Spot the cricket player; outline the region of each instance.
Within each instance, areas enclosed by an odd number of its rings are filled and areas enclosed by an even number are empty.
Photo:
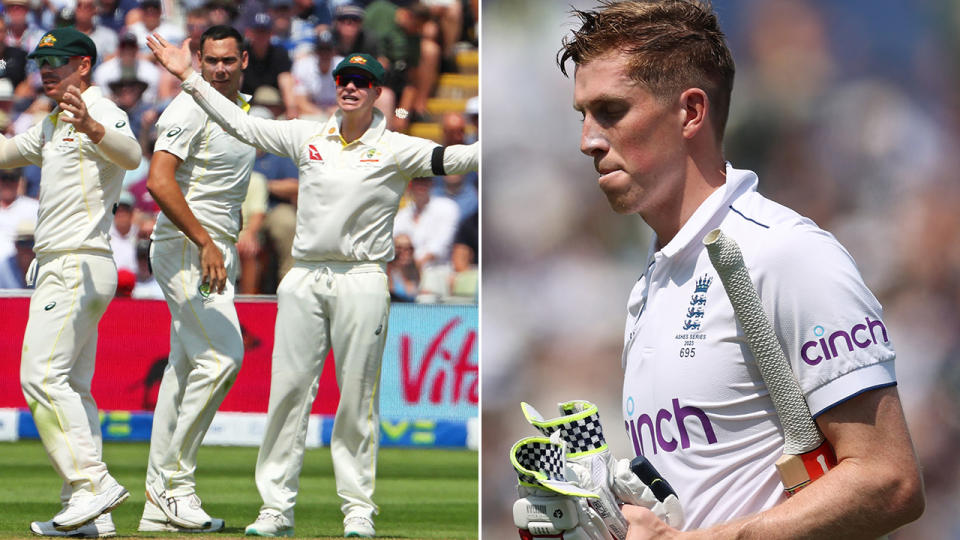
[[[387,131],[385,117],[373,106],[380,94],[385,70],[374,57],[364,54],[349,54],[333,71],[337,84],[338,111],[325,123],[301,120],[281,121],[250,118],[191,70],[187,45],[178,49],[156,35],[148,41],[159,62],[183,81],[182,86],[217,123],[237,138],[263,150],[293,159],[299,164],[300,182],[296,235],[293,247],[294,265],[280,283],[267,425],[256,468],[256,482],[264,502],[257,520],[246,528],[246,535],[291,536],[294,530],[294,508],[305,446],[307,420],[317,389],[325,355],[333,348],[341,394],[330,445],[344,520],[344,535],[350,537],[374,537],[373,515],[379,511],[372,499],[379,439],[379,376],[389,313],[389,293],[385,265],[393,257],[392,228],[400,199],[410,178],[427,175],[458,174],[478,168],[477,146],[440,147],[434,142]]]
[[[236,247],[241,220],[240,209],[246,194],[256,150],[226,133],[186,94],[180,93],[158,118],[158,136],[146,185],[162,210],[154,229],[151,257],[152,268],[171,311],[171,352],[159,390],[154,416],[146,481],[147,496],[139,531],[177,531],[210,532],[222,529],[225,521],[208,516],[197,497],[194,477],[199,446],[241,366],[244,350],[238,317],[234,305],[235,281],[239,262]],[[243,111],[249,110],[248,97],[238,93],[247,59],[240,33],[232,27],[216,25],[203,32],[197,55],[202,78]]]
[[[627,505],[622,509],[630,524],[628,538],[875,538],[919,517],[924,507],[922,481],[896,389],[892,328],[884,326],[880,304],[864,284],[852,258],[834,237],[795,212],[759,195],[757,175],[725,162],[721,145],[734,77],[734,63],[712,9],[697,0],[604,2],[594,11],[576,11],[582,26],[564,41],[557,60],[564,74],[569,60],[574,63],[574,107],[582,116],[581,151],[593,159],[599,185],[616,213],[638,213],[656,233],[646,264],[629,297],[624,337],[622,406],[626,429],[636,454],[645,456],[678,493],[686,518],[682,532],[669,526],[648,509]],[[816,422],[835,451],[838,464],[794,496],[786,500],[774,465],[785,443],[780,422],[728,298],[701,242],[716,227],[738,242],[763,304]]]
[[[29,57],[37,62],[45,95],[57,102],[57,107],[37,125],[10,140],[0,138],[0,169],[35,164],[42,168],[35,247],[36,259],[27,281],[35,282],[24,339],[21,361],[21,384],[46,452],[64,484],[61,494],[62,510],[49,521],[31,523],[32,533],[48,536],[113,536],[115,529],[108,513],[130,495],[109,473],[101,455],[102,443],[98,410],[90,391],[97,344],[97,326],[115,292],[118,279],[108,235],[125,170],[135,169],[140,162],[140,148],[129,127],[127,114],[103,96],[100,88],[91,85],[91,71],[97,57],[96,46],[87,36],[71,27],[55,29],[45,34]]]

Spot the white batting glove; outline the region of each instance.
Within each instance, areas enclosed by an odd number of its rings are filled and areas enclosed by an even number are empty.
[[[518,475],[519,483],[518,487],[519,499],[514,503],[513,510],[514,521],[522,540],[551,539],[574,540],[610,540],[611,536],[602,520],[585,501],[596,498],[595,494],[589,492],[566,480],[565,473],[565,448],[558,435],[550,439],[542,437],[528,437],[516,442],[511,451],[511,461]]]
[[[619,509],[621,504],[626,503],[642,506],[651,510],[660,518],[675,528],[683,525],[682,509],[675,494],[669,485],[646,460],[641,459],[645,465],[633,471],[625,459],[621,465],[614,459],[604,438],[597,406],[589,401],[575,400],[558,404],[561,417],[546,420],[529,404],[521,402],[521,407],[528,421],[547,436],[559,433],[566,445],[568,478],[582,488],[597,495],[597,499],[588,499],[589,505],[603,520],[614,539],[625,540],[628,524]],[[646,483],[644,479],[656,485],[656,490]]]

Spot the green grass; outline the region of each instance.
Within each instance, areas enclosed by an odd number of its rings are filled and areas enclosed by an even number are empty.
[[[380,449],[375,499],[381,509],[375,520],[378,537],[468,539],[478,537],[478,456],[476,451],[420,449]],[[59,509],[60,479],[51,466],[39,441],[21,441],[13,443],[0,443],[0,538],[31,537],[28,524],[34,520],[49,520]],[[255,519],[261,502],[253,479],[257,448],[204,446],[200,449],[197,477],[198,492],[209,515],[225,519],[227,526],[224,532],[188,537],[211,536],[218,538],[242,536],[244,527]],[[342,537],[342,518],[335,486],[329,448],[307,450],[296,509],[296,537]],[[144,479],[148,448],[147,443],[107,443],[104,449],[104,458],[111,472],[131,493],[130,499],[113,513],[118,536],[170,538],[179,537],[173,533],[136,533],[144,501]]]

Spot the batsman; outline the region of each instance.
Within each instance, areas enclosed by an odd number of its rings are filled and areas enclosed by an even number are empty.
[[[578,511],[567,521],[514,512],[522,536],[537,538],[643,539],[650,538],[876,538],[920,517],[924,508],[923,483],[896,387],[893,329],[884,324],[881,306],[864,283],[851,256],[834,237],[803,216],[760,195],[756,173],[734,167],[724,159],[722,142],[734,80],[734,62],[711,6],[696,0],[604,1],[594,10],[574,10],[580,27],[564,39],[556,60],[564,75],[573,64],[574,108],[582,116],[581,151],[593,160],[600,186],[615,213],[640,215],[655,233],[645,266],[629,297],[624,332],[622,410],[626,432],[636,455],[656,472],[642,480],[651,487],[668,480],[683,511],[680,524],[662,497],[631,502],[622,488],[623,466],[611,458],[598,474],[584,475],[576,452],[564,437],[519,442],[512,457],[521,481],[521,499],[515,507],[563,510],[561,502]],[[759,298],[752,311],[734,308],[726,279],[721,280],[704,245],[704,237],[716,229],[739,244],[743,266]],[[743,331],[759,318],[766,318],[785,361],[778,377],[795,381],[806,413],[779,413],[772,395],[780,391],[761,371],[755,340]],[[806,469],[815,480],[800,489],[776,465],[793,443],[783,435],[797,419],[815,426],[827,443],[797,463],[822,465]],[[622,505],[615,519],[603,519],[590,501],[605,498],[605,489]],[[577,414],[577,408],[561,404],[562,418]],[[616,529],[618,521],[628,524],[625,537]]]

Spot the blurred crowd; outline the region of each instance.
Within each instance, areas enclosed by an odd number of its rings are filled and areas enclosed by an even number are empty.
[[[713,0],[738,66],[724,152],[735,167],[756,170],[763,193],[811,218],[839,238],[854,257],[868,285],[880,299],[896,351],[899,389],[926,480],[927,507],[925,515],[892,538],[960,538],[960,332],[960,155],[955,150],[960,142],[960,61],[960,4],[943,0],[908,2],[864,0]],[[535,434],[523,419],[518,402],[527,401],[547,412],[560,400],[589,399],[598,403],[609,440],[618,456],[632,455],[622,429],[620,360],[627,294],[642,271],[651,234],[639,218],[614,215],[598,186],[591,160],[579,153],[579,115],[572,110],[572,80],[563,78],[554,62],[561,39],[574,25],[567,3],[539,0],[521,3],[485,0],[483,68],[485,108],[484,174],[490,187],[485,190],[483,310],[483,535],[503,539],[516,534],[510,512],[517,481],[508,460],[509,447],[520,437]],[[597,2],[580,0],[575,7],[593,7]],[[499,85],[520,76],[525,84]]]
[[[150,237],[159,209],[145,186],[160,113],[180,91],[179,81],[156,63],[146,44],[146,36],[156,33],[178,45],[188,38],[195,51],[205,28],[219,24],[233,25],[244,35],[249,59],[241,92],[252,96],[250,114],[265,118],[326,120],[336,109],[336,89],[331,70],[348,54],[359,51],[377,56],[388,71],[383,92],[376,105],[387,116],[389,129],[436,140],[440,144],[466,144],[478,139],[478,1],[470,0],[3,0],[0,4],[0,130],[7,137],[22,133],[52,111],[56,104],[42,95],[38,68],[26,58],[47,30],[72,25],[92,38],[99,53],[92,80],[127,114],[144,152],[140,168],[127,173],[110,236],[119,273],[118,296],[163,298],[148,266]],[[396,301],[445,302],[476,302],[478,287],[478,175],[414,179],[403,201],[396,228],[397,259],[389,267],[392,295]],[[297,212],[298,168],[289,158],[259,153],[243,210],[243,227],[237,243],[242,265],[236,291],[241,294],[273,294],[280,280],[293,263],[291,255]],[[32,166],[0,173],[0,289],[25,288],[24,272],[31,260],[40,184],[40,168]]]

